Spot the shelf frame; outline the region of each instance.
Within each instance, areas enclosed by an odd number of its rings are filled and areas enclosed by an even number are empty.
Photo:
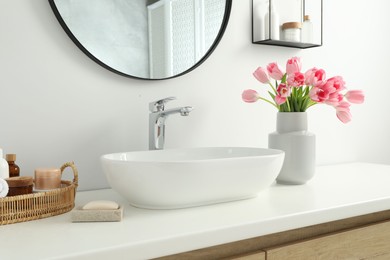
[[[288,47],[292,48],[305,49],[317,47],[321,47],[323,44],[323,0],[319,0],[321,4],[321,27],[320,25],[321,30],[320,35],[321,35],[320,39],[320,44],[308,43],[298,42],[294,42],[279,40],[268,39],[257,41],[254,40],[254,1],[256,0],[252,0],[252,44],[269,45],[283,47]],[[306,0],[302,0],[302,12],[301,23],[303,20],[303,18],[306,14]],[[271,31],[271,15],[269,15],[269,23],[268,21],[269,29],[269,33],[272,38]],[[274,0],[269,0],[268,12],[271,13],[271,9],[272,1]]]

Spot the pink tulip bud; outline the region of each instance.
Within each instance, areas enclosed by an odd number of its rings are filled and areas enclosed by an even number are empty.
[[[321,103],[326,102],[329,98],[330,93],[329,92],[328,90],[320,87],[314,87],[310,90],[309,95],[310,97],[313,101]]]
[[[363,92],[364,91],[358,90],[349,90],[345,95],[345,96],[349,102],[357,104],[360,104],[364,102],[365,96]]]
[[[324,102],[327,104],[333,106],[338,106],[343,100],[344,96],[338,92],[334,92],[334,93],[329,94],[328,99]]]
[[[253,74],[256,79],[262,83],[267,84],[265,83],[269,83],[270,80],[266,70],[264,68],[260,67],[258,68],[257,68],[255,72]]]
[[[242,100],[245,102],[249,103],[253,103],[257,101],[259,96],[259,95],[256,91],[251,89],[246,89],[248,90],[244,90],[242,94]]]
[[[279,65],[275,62],[268,64],[267,69],[268,73],[270,77],[276,80],[281,80],[283,77],[284,73]]]
[[[340,121],[344,123],[346,123],[350,122],[352,118],[352,114],[350,112],[350,105],[349,103],[344,101],[345,102],[339,102],[341,103],[337,106],[336,107],[336,114]]]
[[[288,75],[287,84],[288,82],[289,86],[298,87],[300,87],[304,85],[305,81],[305,77],[303,73],[299,72],[294,72],[296,73],[290,74]]]
[[[301,61],[299,57],[293,57],[287,61],[286,68],[286,73],[289,75],[298,72],[300,72],[302,65],[301,66]]]
[[[325,71],[321,69],[313,68],[312,68],[305,73],[305,83],[306,85],[315,86],[320,83],[324,81],[326,76]]]
[[[287,99],[287,98],[279,96],[281,95],[276,95],[275,98],[275,100],[276,104],[281,105],[285,103]]]
[[[336,76],[327,80],[327,83],[328,87],[332,87],[334,90],[331,92],[339,92],[345,89],[345,83],[342,77],[340,76]]]

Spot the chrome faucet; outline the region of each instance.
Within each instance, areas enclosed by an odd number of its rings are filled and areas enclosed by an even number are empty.
[[[164,148],[165,136],[165,123],[168,117],[173,114],[179,114],[182,116],[188,116],[191,111],[192,111],[193,107],[189,106],[181,107],[165,110],[165,105],[167,102],[177,99],[174,97],[169,97],[149,103],[149,111],[150,109],[149,118],[149,150],[159,150]]]

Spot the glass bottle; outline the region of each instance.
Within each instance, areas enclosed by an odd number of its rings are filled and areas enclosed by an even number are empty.
[[[310,19],[310,17],[309,15],[305,15],[304,17],[304,21],[302,24],[301,41],[301,42],[306,43],[314,43],[313,40],[313,25]]]
[[[20,170],[19,166],[15,164],[16,156],[16,154],[6,154],[6,161],[8,162],[9,168],[9,177],[18,177],[20,174]]]
[[[0,178],[4,179],[9,178],[9,166],[7,162],[3,157],[3,151],[0,147]]]
[[[280,31],[279,16],[277,12],[275,10],[275,6],[273,2],[273,1],[270,2],[271,8],[271,12],[270,14],[268,9],[268,11],[265,15],[264,21],[265,25],[265,39],[279,40],[280,38]]]

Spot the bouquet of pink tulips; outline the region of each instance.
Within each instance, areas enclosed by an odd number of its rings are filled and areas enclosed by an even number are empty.
[[[329,105],[335,108],[337,117],[344,123],[349,122],[352,117],[350,110],[350,103],[360,104],[364,102],[364,93],[360,90],[352,90],[346,91],[345,82],[341,76],[337,76],[327,79],[323,69],[312,68],[305,72],[301,72],[301,62],[299,57],[293,57],[287,61],[286,68],[286,72],[275,62],[271,63],[265,68],[259,67],[253,74],[256,79],[264,84],[269,84],[272,90],[268,92],[272,100],[270,100],[260,96],[256,91],[251,89],[245,90],[242,94],[242,99],[246,102],[253,103],[260,99],[276,107],[281,112],[304,112],[310,107],[317,104],[322,103]],[[271,83],[271,79],[275,80],[275,86]]]

